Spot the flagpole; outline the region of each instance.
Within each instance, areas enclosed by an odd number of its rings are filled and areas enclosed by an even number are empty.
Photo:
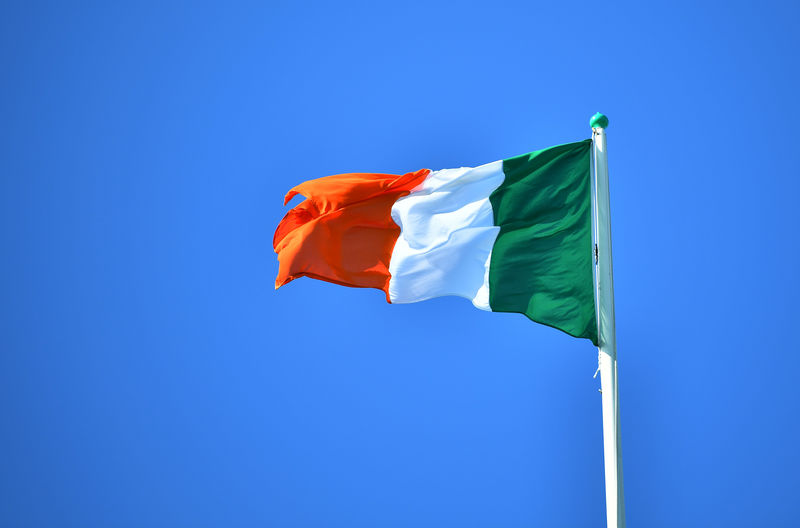
[[[608,118],[597,112],[590,121],[593,133],[593,150],[595,173],[593,190],[596,269],[596,303],[598,319],[599,347],[598,367],[601,379],[606,503],[607,528],[625,528],[625,520],[621,447],[620,438],[619,405],[613,279],[608,171],[605,129],[608,125]]]

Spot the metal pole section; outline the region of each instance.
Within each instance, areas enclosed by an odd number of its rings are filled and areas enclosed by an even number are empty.
[[[625,518],[620,433],[614,300],[608,169],[605,129],[608,125],[608,118],[598,113],[592,119],[594,165],[595,169],[594,192],[594,215],[596,251],[596,302],[599,336],[599,370],[601,379],[607,526],[611,528],[625,528]]]

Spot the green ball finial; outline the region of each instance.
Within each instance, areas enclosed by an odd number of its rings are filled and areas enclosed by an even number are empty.
[[[607,117],[603,114],[598,112],[591,117],[590,124],[591,128],[604,128],[604,129],[608,127],[609,121]]]

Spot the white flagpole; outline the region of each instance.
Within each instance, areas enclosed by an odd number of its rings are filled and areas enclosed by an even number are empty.
[[[596,305],[598,318],[599,344],[598,366],[601,378],[606,501],[607,528],[625,528],[625,520],[619,410],[613,279],[608,171],[605,128],[609,125],[607,117],[597,112],[590,122],[593,132],[593,147],[595,174],[593,189],[596,268]]]

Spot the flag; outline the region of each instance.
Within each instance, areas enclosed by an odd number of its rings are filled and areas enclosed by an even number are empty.
[[[408,303],[449,295],[467,298],[478,308],[489,311],[522,313],[532,320],[597,343],[598,334],[594,297],[590,151],[591,139],[545,149],[479,166],[433,171],[424,169],[402,175],[367,173],[340,174],[307,181],[288,191],[285,204],[298,194],[307,198],[288,212],[278,226],[272,242],[280,263],[275,289],[303,276],[352,287],[368,287],[383,290],[389,303]]]

